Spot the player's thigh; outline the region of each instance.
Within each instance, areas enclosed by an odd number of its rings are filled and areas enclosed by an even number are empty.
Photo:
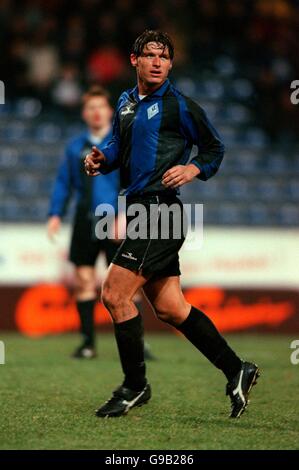
[[[81,286],[94,285],[96,281],[95,270],[94,266],[86,265],[82,265],[80,266],[76,266],[75,271],[76,283]]]
[[[140,272],[136,272],[115,264],[111,263],[108,269],[106,278],[103,285],[102,292],[102,296],[104,301],[116,298],[121,299],[131,300],[134,296],[139,288],[140,288],[147,282],[148,278],[143,276]]]
[[[179,276],[171,276],[158,279],[149,280],[143,287],[144,293],[153,307],[157,315],[163,320],[175,323],[180,323],[186,319],[190,311],[190,306],[185,299],[182,291]]]

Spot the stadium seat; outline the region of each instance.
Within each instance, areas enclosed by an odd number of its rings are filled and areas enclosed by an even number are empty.
[[[0,168],[1,170],[13,168],[19,163],[19,153],[15,148],[7,146],[0,148]]]
[[[236,71],[236,65],[233,59],[230,57],[226,55],[221,55],[223,56],[218,56],[214,61],[214,66],[218,76],[227,77],[225,78],[233,76]]]
[[[271,212],[269,207],[265,204],[257,202],[253,202],[255,203],[250,204],[248,208],[248,224],[251,225],[264,226],[271,225]]]
[[[8,121],[5,129],[4,134],[5,138],[10,141],[18,141],[23,140],[29,137],[29,128],[25,123],[24,121],[12,120],[14,121]]]
[[[38,125],[35,132],[35,137],[38,141],[47,143],[51,143],[56,142],[61,138],[62,134],[61,128],[57,125],[52,123],[53,122],[45,122],[43,123]]]
[[[299,208],[297,204],[287,203],[278,208],[278,211],[281,225],[294,226],[298,226],[299,224]]]
[[[254,90],[252,85],[250,81],[246,79],[241,78],[237,78],[231,82],[230,89],[230,97],[233,98],[240,100],[246,100],[246,101],[251,97],[253,96]]]

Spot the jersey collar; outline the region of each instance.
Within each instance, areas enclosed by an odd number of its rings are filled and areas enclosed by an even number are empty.
[[[148,95],[144,98],[145,100],[149,98],[161,97],[164,95],[168,88],[170,84],[170,83],[169,79],[165,79],[167,80],[156,90],[152,93]],[[138,87],[137,85],[133,88],[132,92],[134,97],[137,102],[142,101],[139,99],[138,92]]]

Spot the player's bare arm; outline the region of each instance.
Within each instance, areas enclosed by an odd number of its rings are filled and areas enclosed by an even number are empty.
[[[50,217],[47,224],[47,233],[50,240],[53,241],[55,240],[55,235],[59,232],[61,225],[61,218],[58,216],[54,215]]]

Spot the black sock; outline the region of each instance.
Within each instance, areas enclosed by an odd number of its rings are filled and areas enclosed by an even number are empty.
[[[82,301],[78,301],[76,303],[80,319],[81,324],[81,328],[80,330],[83,336],[84,340],[84,346],[89,347],[94,347],[95,340],[94,336],[94,306],[97,299]]]
[[[146,379],[145,375],[146,369],[144,359],[143,323],[139,312],[138,316],[124,322],[118,323],[114,323],[115,335],[122,367],[125,377],[123,384],[126,387],[138,391],[142,390],[146,384]]]
[[[186,320],[180,325],[175,327],[184,334],[187,339],[219,369],[221,369],[229,381],[241,370],[242,362],[220,334],[210,319],[201,311],[192,306],[190,313]]]

